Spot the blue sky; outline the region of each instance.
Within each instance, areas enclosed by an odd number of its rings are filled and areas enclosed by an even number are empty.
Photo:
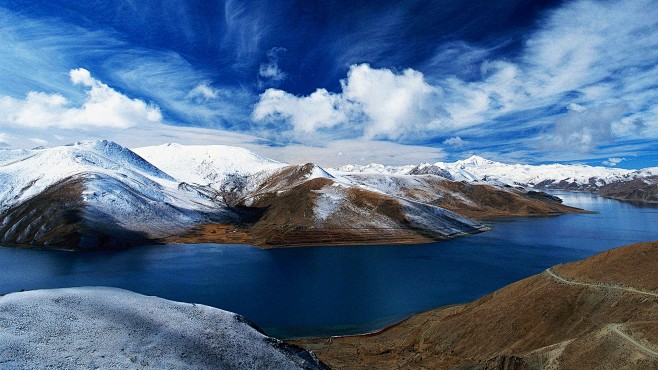
[[[651,0],[603,1],[324,1],[132,1],[46,1],[0,0],[0,145],[7,148],[57,145],[84,139],[107,138],[128,146],[178,142],[189,144],[219,143],[242,146],[281,160],[293,162],[315,161],[325,165],[374,162],[395,164],[458,159],[474,154],[497,160],[533,163],[574,162],[634,168],[658,165],[658,8]]]

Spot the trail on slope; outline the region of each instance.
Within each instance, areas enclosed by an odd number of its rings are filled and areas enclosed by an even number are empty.
[[[631,287],[619,286],[621,285],[605,284],[601,283],[597,284],[591,283],[581,282],[573,280],[569,280],[556,274],[550,267],[546,271],[549,275],[560,282],[572,285],[578,285],[599,288],[613,289],[618,290],[622,290],[639,294],[647,295],[655,297],[658,297],[658,293],[640,290]]]
[[[623,338],[630,342],[637,347],[654,356],[658,356],[658,352],[657,352],[650,348],[646,346],[629,335],[620,330],[620,328],[622,324],[612,324],[611,327],[612,330]]]
[[[640,290],[630,287],[626,287],[618,285],[606,284],[601,283],[597,284],[569,280],[556,274],[551,268],[544,270],[552,277],[558,281],[566,284],[577,285],[598,288],[621,290],[639,294],[647,295],[655,297],[658,297],[658,293],[656,293]],[[657,352],[620,330],[621,324],[611,324],[610,326],[613,332],[637,347],[651,355],[658,357],[658,352]]]

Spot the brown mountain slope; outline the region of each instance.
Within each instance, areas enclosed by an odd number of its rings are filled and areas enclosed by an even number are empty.
[[[88,211],[82,196],[86,180],[83,176],[67,178],[48,187],[42,192],[30,199],[6,210],[0,216],[0,242],[10,245],[38,247],[48,249],[70,249],[74,250],[123,248],[136,245],[151,244],[156,242],[143,233],[128,230],[120,226],[108,215],[97,212],[93,214]]]
[[[233,197],[229,204],[248,216],[241,224],[231,227],[214,224],[197,225],[186,233],[166,238],[167,242],[197,243],[202,242],[227,243],[243,242],[263,247],[323,245],[400,244],[433,242],[484,231],[485,227],[467,218],[480,218],[510,216],[542,216],[584,212],[583,210],[562,205],[560,199],[544,193],[449,181],[436,176],[353,175],[347,176],[348,182],[339,181],[316,165],[306,164],[286,167],[265,178],[252,189],[234,189],[241,197]]]
[[[434,175],[399,176],[372,174],[352,174],[345,177],[360,184],[379,189],[387,193],[416,201],[430,204],[447,209],[465,216],[477,219],[496,217],[510,217],[545,216],[585,212],[583,210],[563,205],[561,199],[554,197],[542,192],[525,190],[520,188],[506,187],[498,187],[482,184],[476,184],[460,181],[453,181]]]
[[[319,177],[304,181],[284,181],[285,186],[292,186],[281,191],[269,186],[260,187],[268,191],[251,194],[248,201],[237,205],[254,213],[254,220],[240,225],[230,232],[219,230],[216,225],[202,225],[181,236],[176,236],[166,239],[173,242],[223,242],[229,238],[263,247],[352,244],[390,244],[423,243],[452,238],[485,231],[485,227],[476,222],[457,214],[434,206],[417,203],[361,188],[341,185],[328,178]]]
[[[450,369],[641,369],[658,368],[658,246],[658,242],[631,245],[606,252],[580,262],[557,266],[542,273],[510,285],[469,304],[434,310],[413,317],[376,335],[359,337],[302,340],[301,344],[313,351],[325,362],[336,369],[374,368],[378,369],[417,368]]]
[[[652,177],[638,178],[631,180],[607,184],[597,190],[597,194],[606,197],[625,201],[651,203],[658,203],[658,176],[650,176]]]

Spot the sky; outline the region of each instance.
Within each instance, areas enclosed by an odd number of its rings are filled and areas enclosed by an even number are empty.
[[[5,149],[60,145],[81,140],[110,139],[129,147],[169,143],[238,145],[279,160],[294,163],[314,162],[327,166],[373,162],[393,165],[458,160],[474,154],[494,160],[535,164],[557,162],[638,168],[658,166],[658,8],[654,0],[592,1],[523,0],[479,1],[439,0],[362,1],[358,0],[301,1],[65,0],[0,0],[0,147]]]

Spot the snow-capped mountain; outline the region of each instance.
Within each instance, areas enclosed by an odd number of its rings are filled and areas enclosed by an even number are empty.
[[[269,174],[288,165],[261,156],[246,149],[242,148],[220,145],[183,145],[170,143],[162,145],[138,148],[132,149],[135,153],[175,178],[179,181],[209,186],[217,190],[221,189],[223,183],[227,181],[229,177],[236,174],[245,177],[252,177],[259,174]]]
[[[558,214],[577,211],[560,204],[559,200],[523,190],[477,184],[467,187],[427,171],[425,176],[380,174],[394,169],[378,168],[378,175],[330,172],[314,164],[290,165],[265,158],[245,149],[226,146],[187,146],[172,144],[129,150],[111,141],[91,141],[60,147],[0,152],[0,242],[7,244],[72,248],[104,248],[163,242],[186,242],[247,243],[267,247],[318,244],[414,243],[446,239],[484,231],[486,227],[472,219],[494,215]],[[458,165],[466,168],[496,164],[472,159]],[[399,169],[400,173],[420,171],[418,166]]]
[[[229,209],[221,207],[221,199],[213,198],[209,192],[181,186],[179,182],[128,149],[109,141],[80,142],[69,146],[16,152],[0,166],[0,210],[2,217],[0,228],[4,241],[10,243],[47,245],[60,238],[51,234],[67,234],[71,242],[87,245],[123,243],[119,239],[134,240],[147,239],[185,230],[198,223],[213,219],[228,221],[236,217]]]
[[[343,175],[358,173],[372,174],[376,173],[413,175],[434,174],[451,180],[473,182],[499,184],[545,189],[594,190],[608,184],[621,181],[625,181],[658,173],[657,168],[650,168],[642,170],[631,170],[596,166],[552,164],[544,165],[508,164],[493,161],[477,156],[473,156],[467,159],[454,162],[437,162],[433,164],[425,163],[415,166],[386,166],[371,164],[363,166],[349,165],[334,169],[328,169],[331,173]]]

